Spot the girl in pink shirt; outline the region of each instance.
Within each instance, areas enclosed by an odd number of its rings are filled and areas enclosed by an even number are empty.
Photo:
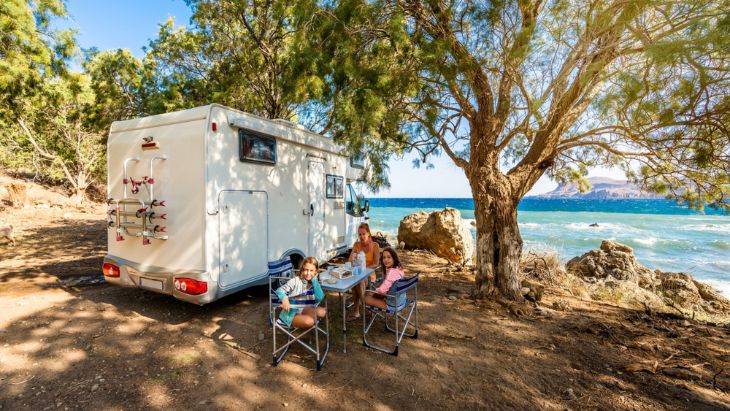
[[[385,269],[385,277],[382,283],[376,289],[377,294],[367,294],[364,301],[367,305],[379,307],[384,309],[388,307],[396,307],[405,302],[405,293],[401,294],[398,299],[391,297],[386,298],[385,294],[395,295],[395,289],[394,285],[396,281],[404,278],[404,271],[397,255],[394,249],[388,247],[383,250],[381,260]]]

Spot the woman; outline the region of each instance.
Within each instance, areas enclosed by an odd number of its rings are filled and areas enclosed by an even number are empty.
[[[377,268],[380,264],[380,249],[378,243],[372,240],[370,229],[368,223],[361,223],[358,228],[358,239],[353,246],[349,259],[351,263],[361,251],[365,253],[367,268]],[[365,280],[353,288],[353,312],[347,316],[347,321],[353,321],[360,318],[360,312],[361,300],[363,296],[366,285]]]

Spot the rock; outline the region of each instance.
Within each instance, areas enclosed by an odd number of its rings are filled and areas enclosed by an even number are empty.
[[[571,399],[569,400],[574,400],[578,398],[576,394],[574,392],[572,388],[569,388],[565,391],[566,395]]]
[[[99,385],[98,384],[94,384],[93,386],[92,384],[91,391],[91,392],[95,392],[99,387]]]
[[[564,300],[557,300],[552,303],[552,308],[557,311],[571,311],[572,309],[568,303]]]
[[[541,301],[543,294],[544,290],[544,286],[535,282],[525,279],[520,283],[524,291],[525,287],[528,291],[522,293],[528,300],[535,301]]]
[[[691,276],[685,273],[677,273],[656,271],[657,276],[661,282],[657,289],[665,296],[681,307],[700,307],[702,298]]]
[[[631,247],[615,242],[606,240],[602,242],[599,250],[592,250],[579,257],[571,259],[566,265],[567,271],[588,283],[590,294],[594,299],[623,303],[665,310],[681,310],[688,314],[692,312],[721,313],[730,313],[730,302],[711,287],[694,279],[690,274],[651,270],[638,262]]]
[[[579,257],[571,259],[566,265],[566,269],[570,272],[582,278],[589,277],[594,277],[598,279],[605,279],[609,277],[619,280],[627,280],[640,283],[641,286],[649,287],[653,285],[654,277],[654,273],[647,268],[640,265],[633,254],[633,250],[628,246],[608,240],[604,240],[601,245],[599,250],[592,250]]]
[[[710,286],[701,282],[692,279],[692,280],[704,302],[708,303],[705,308],[712,308],[713,311],[724,312],[730,312],[730,302],[718,292]]]
[[[403,218],[400,222],[398,232],[398,241],[403,244],[403,248],[417,248],[417,247],[421,240],[420,232],[428,219],[429,215],[425,212],[419,211]]]
[[[429,250],[441,257],[458,264],[466,264],[472,256],[474,251],[474,246],[470,230],[462,219],[458,210],[451,208],[446,208],[442,211],[436,211],[429,214],[425,212],[418,212],[407,216],[400,222],[398,234],[398,243],[404,243],[404,248],[413,249],[424,249]]]

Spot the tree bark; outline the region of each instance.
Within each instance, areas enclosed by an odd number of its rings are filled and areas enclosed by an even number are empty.
[[[518,278],[519,266],[523,243],[518,227],[517,220],[516,202],[510,194],[504,176],[503,178],[479,178],[479,182],[472,184],[477,230],[476,252],[477,258],[476,266],[475,293],[476,298],[484,298],[498,293],[509,300],[522,301],[521,286]]]

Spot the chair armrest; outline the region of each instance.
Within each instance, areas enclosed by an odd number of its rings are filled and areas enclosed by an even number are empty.
[[[374,290],[365,290],[365,294],[369,294],[367,293],[373,294],[382,295],[386,297],[390,297],[395,298],[397,297],[397,295],[391,294],[383,294],[378,292]]]

